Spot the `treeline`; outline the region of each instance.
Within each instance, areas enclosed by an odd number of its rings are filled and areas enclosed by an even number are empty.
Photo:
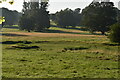
[[[91,4],[84,8],[81,12],[80,14],[80,8],[78,8],[74,10],[69,9],[67,8],[58,12],[54,13],[56,14],[51,14],[51,15],[50,19],[58,25],[56,26],[67,27],[71,26],[73,27],[77,26],[81,25],[79,26],[85,26],[83,27],[87,29],[85,30],[88,30],[93,33],[94,32],[99,31],[103,34],[106,34],[104,33],[110,30],[110,26],[113,24],[114,24],[119,21],[120,23],[120,10],[119,12],[118,8],[114,7],[114,3],[112,2],[92,2]]]
[[[67,8],[58,12],[54,13],[56,14],[51,14],[51,15],[50,19],[57,24],[57,26],[63,27],[67,27],[71,26],[74,27],[80,25],[80,26],[85,28],[85,30],[89,30],[92,34],[93,33],[97,31],[101,32],[101,34],[105,35],[105,32],[109,32],[110,33],[108,37],[109,37],[112,42],[115,42],[120,43],[120,10],[118,8],[114,7],[114,3],[112,2],[92,2],[92,3],[85,7],[81,12],[80,14],[80,9],[78,8],[74,10],[69,9]]]
[[[0,8],[0,11],[2,11],[2,16],[5,18],[5,22],[2,24],[7,25],[18,25],[20,17],[23,15],[15,10],[13,11],[6,8]]]

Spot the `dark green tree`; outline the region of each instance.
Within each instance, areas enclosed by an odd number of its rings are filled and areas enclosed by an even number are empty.
[[[81,9],[80,8],[76,8],[73,13],[74,17],[74,20],[73,20],[75,24],[75,26],[80,26],[81,19],[81,15],[80,11]]]
[[[19,20],[22,14],[14,10],[14,11],[8,9],[3,7],[4,8],[0,8],[1,11],[2,9],[2,16],[6,18],[5,19],[4,25],[18,25]]]
[[[82,25],[86,26],[91,32],[98,31],[99,31],[103,34],[105,34],[105,32],[109,31],[110,26],[109,28],[109,26],[115,23],[116,23],[117,19],[116,21],[117,14],[116,9],[114,6],[113,2],[92,2],[91,4],[84,9],[83,8],[82,15]]]
[[[74,11],[68,8],[64,9],[66,10],[61,10],[60,12],[56,12],[55,15],[56,16],[55,21],[56,22],[58,26],[64,27],[71,26],[75,27],[76,26],[79,24],[80,24],[80,15],[81,17],[80,13],[80,9],[78,8],[74,10]]]
[[[40,2],[42,3],[36,2],[24,2],[23,9],[23,16],[21,18],[20,22],[20,26],[22,30],[26,30],[30,32],[30,30],[38,31],[42,31],[49,28],[50,26],[49,16],[49,12],[47,11],[48,3],[49,2]],[[24,23],[25,20],[26,23]]]
[[[24,15],[20,18],[22,19],[19,21],[20,26],[20,30],[27,30],[29,33],[31,30],[35,30],[34,29],[33,25],[34,27],[33,23],[34,21],[31,17]]]
[[[36,17],[35,18],[37,19],[33,19],[37,21],[36,22],[35,27],[36,25],[35,29],[38,31],[41,31],[49,28],[50,26],[50,22],[49,15],[50,17],[49,12],[48,10],[47,12],[47,8],[48,4],[47,2],[41,2],[40,10],[36,11]]]
[[[112,24],[110,33],[109,37],[112,42],[115,42],[120,44],[120,23],[117,23],[113,25]]]
[[[22,17],[21,17],[19,22],[20,30],[27,30],[29,33],[31,29],[32,30],[33,30],[33,22],[31,20],[31,14],[29,14],[30,12],[30,2],[25,2],[25,0],[23,4]],[[28,25],[31,24],[32,24],[32,25]]]
[[[57,25],[63,27],[72,26],[72,22],[71,18],[73,18],[72,10],[67,8],[68,9],[62,10],[61,11],[56,13],[56,19]]]

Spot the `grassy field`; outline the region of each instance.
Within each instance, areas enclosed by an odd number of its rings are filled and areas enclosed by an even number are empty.
[[[3,77],[8,78],[72,78],[76,77],[85,78],[118,78],[119,71],[118,64],[118,58],[119,54],[118,45],[114,43],[111,43],[107,37],[107,36],[100,35],[99,33],[93,35],[86,31],[82,31],[77,29],[68,29],[52,27],[50,29],[44,33],[33,32],[29,33],[25,31],[21,31],[17,29],[13,29],[3,28],[2,31],[3,37],[2,35],[3,57],[3,63],[2,67],[3,73]]]

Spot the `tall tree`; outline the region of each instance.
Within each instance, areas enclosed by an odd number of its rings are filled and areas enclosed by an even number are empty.
[[[35,23],[36,29],[36,30],[40,31],[46,29],[48,29],[50,26],[49,13],[49,11],[47,11],[48,3],[49,2],[41,2],[40,11],[39,9],[37,13],[36,11],[36,20],[35,18],[36,22],[36,25]]]
[[[21,29],[26,30],[30,32],[30,30],[41,31],[50,27],[49,14],[48,10],[47,12],[48,2],[43,2],[39,3],[39,1],[39,0],[38,1],[38,2],[24,2],[23,9],[23,15],[20,21],[20,25]],[[26,21],[26,23],[23,22]],[[31,25],[29,25],[30,22]]]
[[[84,9],[83,8],[82,15],[82,25],[86,26],[91,32],[98,31],[99,31],[103,34],[105,34],[105,32],[109,30],[110,26],[111,25],[115,23],[116,23],[116,18],[117,14],[116,9],[114,6],[113,2],[92,2],[91,4]]]

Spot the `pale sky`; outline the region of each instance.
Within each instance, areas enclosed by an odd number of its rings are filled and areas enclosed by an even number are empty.
[[[83,9],[84,8],[92,2],[94,0],[49,0],[49,5],[48,9],[50,12],[51,13],[55,13],[56,11],[60,11],[62,9],[68,8],[72,9],[79,8]],[[23,3],[23,0],[13,0],[15,1],[13,5],[11,5],[7,2],[2,3],[1,5],[0,3],[0,7],[5,7],[11,10],[16,10],[20,12],[21,12]],[[118,4],[118,3],[120,0],[111,0],[109,1],[114,2],[114,3],[117,8]],[[6,0],[9,1],[11,0]]]

